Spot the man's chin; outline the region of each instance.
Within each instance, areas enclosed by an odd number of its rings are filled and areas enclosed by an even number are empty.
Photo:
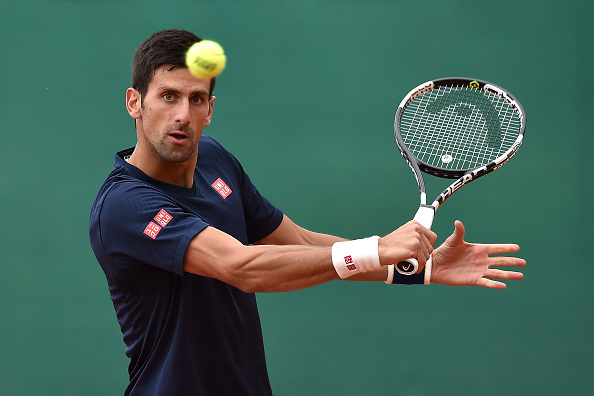
[[[167,162],[172,163],[182,163],[186,162],[194,157],[197,149],[193,148],[179,149],[161,148],[158,152],[162,159]]]

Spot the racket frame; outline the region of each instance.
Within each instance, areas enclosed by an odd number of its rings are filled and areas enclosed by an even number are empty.
[[[501,87],[482,80],[456,77],[438,79],[426,82],[411,90],[402,100],[397,110],[394,125],[394,135],[400,152],[415,175],[420,194],[420,203],[419,208],[413,219],[427,228],[431,228],[435,212],[452,194],[468,183],[496,170],[509,161],[519,149],[523,141],[526,122],[526,116],[523,108],[519,101],[510,93]],[[487,164],[474,168],[462,170],[447,169],[428,164],[415,156],[407,147],[400,133],[401,118],[406,107],[415,99],[441,86],[451,86],[453,85],[477,89],[481,89],[487,92],[498,96],[503,99],[516,110],[520,120],[519,134],[513,144],[501,155]],[[427,205],[427,196],[423,173],[441,178],[456,179],[438,195],[431,205]],[[418,271],[418,263],[415,258],[405,261],[413,265],[412,268],[403,269],[404,261],[395,266],[398,272],[410,276]]]

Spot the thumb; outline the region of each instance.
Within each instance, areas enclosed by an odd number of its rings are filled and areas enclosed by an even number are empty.
[[[455,245],[462,244],[464,240],[465,230],[464,226],[462,222],[456,219],[455,224],[455,229],[453,233],[447,239],[447,243],[450,245]]]

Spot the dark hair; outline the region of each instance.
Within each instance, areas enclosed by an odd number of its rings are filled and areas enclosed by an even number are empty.
[[[149,84],[158,68],[163,65],[171,65],[174,67],[186,67],[185,60],[186,53],[193,44],[202,40],[201,38],[190,32],[183,30],[170,29],[161,31],[153,34],[146,40],[139,45],[133,57],[132,68],[132,87],[140,92],[142,98],[147,93]],[[209,96],[212,96],[216,81],[216,78],[212,78],[210,82]]]

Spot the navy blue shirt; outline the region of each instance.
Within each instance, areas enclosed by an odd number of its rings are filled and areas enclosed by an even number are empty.
[[[114,169],[103,184],[93,205],[90,221],[90,243],[105,274],[130,361],[129,370],[130,382],[125,395],[270,395],[271,391],[267,374],[261,330],[255,295],[215,279],[183,272],[183,257],[190,240],[206,227],[211,226],[225,232],[245,244],[256,242],[276,229],[284,215],[258,192],[236,158],[211,137],[203,136],[200,141],[198,159],[192,189],[156,181],[123,159],[132,153],[132,148],[116,154]]]

